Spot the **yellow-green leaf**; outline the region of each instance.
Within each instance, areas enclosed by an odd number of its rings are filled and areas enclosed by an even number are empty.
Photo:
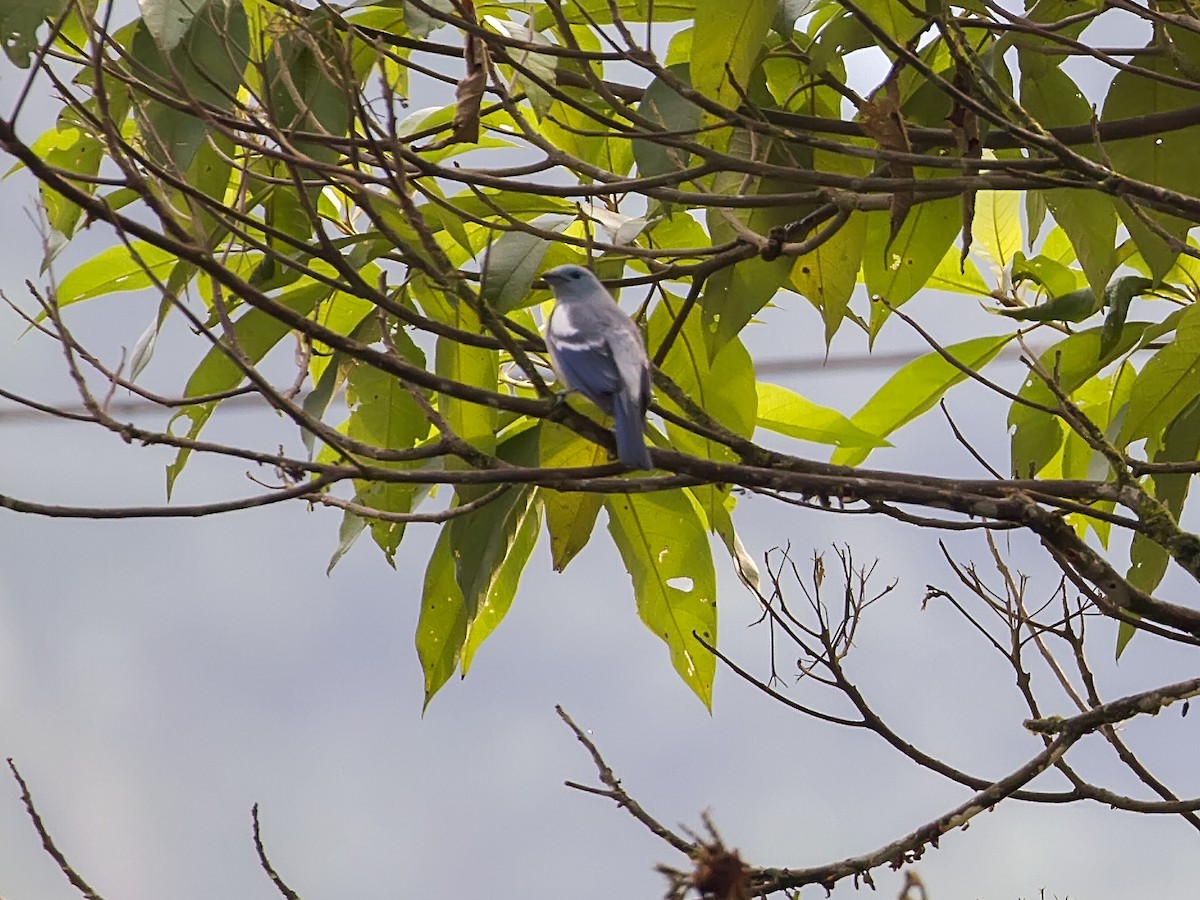
[[[958,366],[953,365],[936,352],[931,352],[901,367],[851,419],[853,424],[869,434],[885,437],[934,406],[952,386],[968,377]],[[977,338],[945,347],[946,351],[963,366],[977,372],[994,358],[1012,338],[1012,334]],[[832,463],[857,466],[870,454],[870,447],[845,447],[833,452]]]
[[[776,11],[776,0],[740,0],[734,4],[727,0],[697,0],[691,59],[692,85],[696,90],[726,107],[735,108],[740,104],[740,97],[747,91],[751,72],[764,46],[765,39]]]
[[[758,406],[758,426],[774,432],[803,440],[840,447],[870,448],[891,446],[886,440],[863,430],[838,411],[813,403],[797,393],[777,385],[759,382],[757,386]]]
[[[561,572],[587,543],[592,533],[596,518],[603,503],[603,495],[595,492],[562,492],[543,487],[539,492],[545,513],[546,528],[550,538],[553,570]],[[602,447],[581,437],[565,427],[549,421],[539,423],[539,447],[540,465],[544,467],[583,467],[603,464],[608,461],[608,454]]]
[[[649,629],[667,644],[675,671],[710,710],[716,658],[696,639],[697,635],[711,646],[716,646],[717,630],[716,583],[711,553],[702,517],[687,492],[677,490],[643,494],[610,495],[605,502],[609,515],[609,529],[633,582],[639,616]]]

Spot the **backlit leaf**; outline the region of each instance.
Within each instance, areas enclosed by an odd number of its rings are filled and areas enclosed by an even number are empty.
[[[852,423],[866,433],[883,438],[933,407],[950,388],[966,379],[967,374],[935,352],[931,352],[900,368],[851,419]],[[964,367],[978,372],[999,353],[1012,338],[1011,334],[977,338],[949,346],[944,349]],[[832,454],[832,463],[853,466],[860,464],[869,455],[870,447],[841,447]]]
[[[716,657],[696,640],[696,635],[716,647],[717,620],[715,572],[703,520],[685,492],[676,490],[642,494],[611,495],[604,501],[609,514],[609,529],[633,582],[639,616],[649,629],[667,644],[675,671],[710,710]]]

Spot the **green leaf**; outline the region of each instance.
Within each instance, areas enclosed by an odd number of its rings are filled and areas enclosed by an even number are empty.
[[[795,24],[798,19],[810,12],[818,4],[818,0],[778,0],[776,12],[772,24],[772,29],[783,38],[790,39],[795,29]]]
[[[531,295],[532,284],[547,254],[555,245],[542,236],[521,231],[504,232],[489,248],[483,265],[481,297],[501,313],[529,305],[533,302]],[[558,215],[543,215],[534,219],[530,224],[541,230],[561,233],[574,221],[574,217]]]
[[[1104,304],[1103,296],[1096,293],[1090,286],[1051,299],[1035,306],[1022,308],[1002,308],[994,310],[997,314],[1020,321],[1040,321],[1081,322],[1089,318],[1101,309]]]
[[[442,146],[434,142],[435,132],[441,129],[448,135],[456,110],[454,105],[440,107],[428,107],[415,110],[398,123],[397,131],[400,136],[408,136],[420,131],[430,133],[431,147],[421,147],[421,159],[429,162],[437,163],[473,150],[484,149],[506,148],[514,146],[511,141],[495,136],[494,131],[517,130],[516,125],[508,114],[503,112],[492,112],[485,115],[481,122],[482,127],[489,129],[489,133],[481,134],[476,142],[455,142]],[[534,201],[550,202],[550,198],[529,197]],[[485,215],[494,215],[494,210],[487,210]],[[484,191],[485,196],[492,192]]]
[[[342,428],[348,436],[358,441],[385,449],[399,450],[411,448],[430,433],[430,423],[409,390],[393,376],[364,363],[353,361],[342,365],[348,372],[346,379],[346,400],[351,412]],[[361,479],[355,479],[355,502],[369,509],[387,513],[410,513],[431,489],[430,485]],[[365,515],[373,538],[389,565],[395,567],[395,554],[406,532],[406,523]],[[391,341],[398,353],[414,365],[424,367],[426,358],[404,330],[396,330]],[[328,367],[310,398],[321,391],[331,392],[339,374],[339,366]],[[401,470],[413,468],[414,463],[392,462],[375,462],[380,466]],[[331,451],[326,449],[321,458],[326,459]],[[310,406],[306,400],[305,409],[309,412]]]
[[[1025,207],[1029,233],[1028,240],[1031,248],[1036,242],[1048,211],[1043,190],[1030,190],[1025,193]]]
[[[883,438],[933,407],[949,389],[967,378],[966,374],[934,351],[905,365],[888,380],[850,420],[854,425],[868,434]],[[980,337],[945,347],[946,351],[968,369],[978,372],[1012,340],[1012,335]],[[833,453],[831,460],[834,464],[856,466],[868,457],[871,447],[841,447]]]
[[[716,646],[717,632],[716,579],[702,516],[686,492],[677,490],[642,494],[609,495],[604,502],[609,514],[609,529],[633,582],[639,615],[648,628],[667,644],[675,671],[711,711],[715,657],[696,640],[696,634],[711,646]]]
[[[178,261],[174,254],[141,241],[135,241],[129,244],[118,244],[105,250],[79,265],[63,278],[58,288],[58,304],[63,306],[115,292],[145,289],[156,281],[165,281]]]
[[[1128,411],[1118,441],[1121,447],[1143,438],[1157,438],[1170,423],[1175,420],[1200,392],[1200,305],[1193,305],[1187,308],[1179,322],[1174,340],[1148,360],[1134,383]]]
[[[1195,151],[1200,142],[1200,125],[1187,128],[1153,133],[1134,138],[1105,142],[1105,150],[1115,170],[1136,179],[1193,196],[1200,194],[1200,167],[1195,164]],[[1196,101],[1193,91],[1134,72],[1122,70],[1117,72],[1111,83],[1100,119],[1104,122],[1169,112],[1192,107]],[[1170,269],[1179,253],[1143,222],[1124,201],[1116,208],[1156,280],[1160,280]],[[1132,56],[1130,64],[1152,72],[1178,77],[1179,65],[1170,55],[1162,54],[1157,37],[1152,52]],[[1192,223],[1177,217],[1147,209],[1146,215],[1175,239],[1183,241]]]
[[[425,571],[420,612],[415,635],[415,644],[424,675],[424,711],[437,692],[450,678],[458,667],[462,649],[466,639],[471,615],[456,577],[452,530],[446,526],[441,532]]]
[[[165,52],[173,49],[184,37],[197,14],[210,0],[139,0],[139,4],[146,27],[157,43]]]
[[[866,245],[867,219],[861,214],[851,216],[831,237],[812,252],[796,259],[790,273],[790,281],[795,290],[810,301],[820,312],[825,328],[825,341],[827,349],[847,314],[850,300],[856,287]],[[867,174],[866,161],[816,148],[813,152],[813,169],[819,171],[859,176]],[[836,116],[837,112],[815,93],[811,92],[805,111],[815,115]]]
[[[425,707],[461,664],[464,678],[480,645],[494,630],[510,608],[523,569],[533,549],[540,524],[534,487],[522,486],[511,489],[478,510],[455,519],[443,528],[427,567],[421,611],[416,632],[416,647],[425,675]],[[456,506],[467,499],[465,495],[456,495]],[[472,490],[470,494],[481,495],[483,490]]]
[[[366,520],[349,511],[345,511],[342,522],[339,528],[339,537],[338,544],[327,565],[326,574],[328,577],[334,568],[350,549],[365,530],[367,526]]]
[[[686,395],[711,416],[734,433],[747,438],[754,432],[756,414],[756,401],[753,361],[741,341],[735,338],[728,342],[710,359],[707,350],[699,312],[693,308],[676,337],[661,365],[662,370]],[[656,351],[683,307],[683,298],[664,292],[648,321],[648,343],[652,353]],[[732,452],[723,446],[668,423],[668,431],[676,445],[687,452],[713,459],[733,459]],[[673,410],[682,413],[665,394],[660,400]]]
[[[1154,284],[1151,280],[1136,276],[1124,276],[1113,281],[1105,290],[1105,302],[1109,309],[1101,334],[1100,354],[1104,356],[1111,350],[1119,338],[1127,316],[1129,305],[1133,298],[1148,292],[1153,289]]]
[[[1105,355],[1100,354],[1101,328],[1093,328],[1071,335],[1043,352],[1038,362],[1045,370],[1056,375],[1061,388],[1069,395],[1136,344],[1146,330],[1146,323],[1128,323],[1117,342]],[[1010,408],[1008,422],[1011,435],[1011,471],[1018,477],[1031,477],[1042,471],[1058,452],[1063,443],[1063,427],[1058,417],[1014,401]],[[1021,398],[1055,409],[1057,402],[1052,392],[1037,375],[1030,372],[1018,393]]]
[[[1017,192],[984,190],[976,193],[972,232],[978,248],[992,263],[998,277],[1005,271],[1021,248],[1023,240],[1020,218],[1020,198]]]
[[[700,93],[729,108],[737,108],[740,104],[742,95],[748,91],[751,73],[764,47],[764,42],[776,11],[776,0],[746,0],[733,4],[725,0],[697,0],[690,69],[692,86]]]
[[[1029,280],[1043,288],[1052,299],[1077,291],[1082,285],[1075,271],[1058,261],[1043,255],[1037,255],[1028,259],[1023,253],[1018,251],[1014,256],[1011,271],[1011,279],[1014,286]]]
[[[411,3],[403,2],[405,21],[410,35],[419,40],[426,38],[436,30],[444,25],[443,21]],[[424,0],[422,6],[431,8],[436,11],[445,15],[454,15],[456,10],[453,0]]]
[[[97,175],[104,153],[103,144],[84,120],[83,114],[71,109],[64,109],[56,126],[41,135],[31,148],[35,154],[49,165],[62,170],[87,176]],[[82,215],[82,207],[43,185],[41,189],[41,200],[45,207],[47,221],[53,231],[67,238],[72,237]],[[121,92],[109,99],[107,111],[113,122],[123,122],[127,115],[129,106],[128,94]],[[94,193],[94,188],[82,181],[75,183],[82,189]],[[95,113],[95,100],[87,103],[88,110]],[[3,13],[0,13],[0,29],[3,29]],[[43,261],[43,271],[49,263],[49,259]],[[55,251],[53,246],[50,253],[51,260]]]
[[[867,220],[863,215],[851,217],[841,229],[813,252],[797,258],[791,269],[790,281],[795,290],[810,301],[820,312],[824,324],[826,348],[830,346],[832,340],[845,318],[856,285],[865,247]]]
[[[889,35],[901,43],[907,42],[927,24],[926,18],[915,13],[913,5],[901,0],[860,0],[859,5],[862,12]],[[876,41],[872,38],[872,44]]]
[[[782,256],[769,262],[755,256],[730,266],[723,267],[707,279],[700,301],[709,356],[713,357],[731,340],[736,337],[756,313],[774,297],[779,288],[787,283],[794,262]],[[810,203],[802,207],[767,207],[727,211],[709,208],[707,222],[712,244],[737,239],[737,232],[725,214],[736,216],[746,227],[759,234],[768,234],[773,228],[800,219],[813,208]],[[736,173],[722,173],[714,182],[713,193],[763,196],[792,190],[795,185],[764,177],[747,184],[745,178]],[[730,141],[729,153],[748,159],[753,154],[754,144],[745,132],[737,130]]]
[[[697,0],[615,0],[573,0],[568,4],[563,4],[562,13],[568,23],[581,25],[612,24],[614,9],[624,22],[673,22],[692,18],[696,13]],[[539,30],[553,26],[557,22],[548,10],[542,9],[542,4],[534,4],[533,29]]]
[[[234,322],[233,338],[242,357],[250,364],[257,363],[290,332],[287,325],[265,312],[251,307]],[[183,397],[197,397],[229,390],[241,384],[245,377],[242,367],[233,360],[225,346],[212,346],[188,379]],[[287,292],[278,298],[278,302],[296,312],[307,315],[333,290],[328,285],[310,282]],[[174,426],[178,420],[187,419],[190,423],[186,436],[194,439],[209,419],[217,404],[211,402],[182,407],[171,420],[167,431],[178,433]],[[181,448],[167,470],[167,492],[169,496],[190,455],[188,448]]]
[[[700,311],[693,308],[662,363],[662,370],[686,395],[710,416],[732,432],[748,438],[755,428],[757,399],[753,361],[741,341],[735,338],[726,343],[710,360],[702,327]],[[673,447],[691,455],[728,462],[737,461],[737,455],[723,444],[667,421],[666,429]],[[648,342],[653,351],[659,347],[684,305],[682,298],[664,292],[648,323]],[[724,486],[695,488],[693,492],[707,520],[712,523],[724,506],[729,489]],[[687,413],[676,405],[668,395],[664,394],[659,401],[667,408],[687,419]]]
[[[942,261],[961,227],[960,203],[956,197],[918,204],[908,214],[895,239],[889,244],[891,224],[887,212],[868,214],[866,245],[863,261],[863,276],[869,294],[873,297],[880,297],[893,307],[901,306],[921,290]],[[875,336],[890,313],[887,307],[880,303],[873,303],[871,309],[871,336]]]
[[[1124,360],[1111,375],[1092,377],[1073,392],[1072,401],[1083,415],[1093,423],[1111,440],[1120,426],[1120,419],[1124,414],[1136,372],[1128,360]],[[1104,480],[1111,474],[1107,459],[1074,430],[1069,430],[1065,435],[1061,456],[1061,466],[1056,475],[1052,465],[1042,471],[1042,477],[1060,477],[1066,479]],[[1112,529],[1111,522],[1082,513],[1073,513],[1067,516],[1082,539],[1089,528],[1093,531],[1106,549]],[[1092,505],[1099,512],[1112,512],[1116,504],[1111,501],[1102,501]]]
[[[1044,190],[1045,202],[1055,220],[1068,236],[1094,293],[1099,296],[1109,281],[1117,265],[1115,254],[1117,215],[1112,199],[1095,191],[1056,188]],[[1022,54],[1021,103],[1045,127],[1086,124],[1091,120],[1092,112],[1091,106],[1070,77],[1057,68],[1049,68],[1032,77],[1024,62],[1030,54]],[[1090,156],[1095,154],[1089,148],[1081,147],[1077,151]]]
[[[249,59],[249,26],[241,0],[226,3],[197,0],[143,0],[143,8],[152,3],[161,15],[145,16],[132,41],[132,52],[140,66],[152,73],[160,84],[156,85],[167,94],[179,94],[221,109],[228,109],[242,81],[242,74]],[[179,173],[186,172],[209,133],[203,117],[147,98],[139,103],[141,130],[154,155],[167,157]]]
[[[446,337],[439,337],[437,341],[435,371],[441,377],[490,391],[497,390],[499,375],[499,360],[497,351],[467,345]],[[496,447],[498,415],[495,407],[463,400],[442,392],[438,397],[438,408],[456,435],[484,452],[491,453]],[[476,333],[482,330],[477,317],[465,304],[458,303],[443,313],[448,322],[458,328]]]
[[[1194,462],[1200,455],[1200,398],[1194,398],[1166,429],[1161,448],[1152,456],[1155,463]],[[1170,558],[1167,550],[1139,532],[1134,534],[1130,550],[1130,567],[1126,576],[1133,586],[1151,594],[1157,588],[1167,569]],[[1192,476],[1186,473],[1163,473],[1152,476],[1153,495],[1162,502],[1178,523],[1189,492]]]
[[[992,290],[984,280],[976,264],[970,259],[962,260],[960,250],[952,245],[946,252],[941,261],[926,283],[926,288],[933,288],[982,297],[991,295]]]
[[[852,448],[870,448],[892,446],[889,442],[860,428],[836,410],[815,404],[795,392],[773,384],[759,382],[757,386],[758,406],[758,426],[783,435],[816,443]]]
[[[29,68],[31,56],[41,44],[36,33],[46,19],[56,20],[68,6],[69,0],[7,0],[0,4],[0,31],[5,51],[12,62],[23,70]]]
[[[458,572],[461,580],[464,569],[476,569],[470,575],[470,584],[479,585],[475,613],[470,623],[461,661],[462,673],[465,678],[477,650],[507,614],[515,597],[522,573],[533,551],[541,524],[540,505],[536,502],[537,490],[528,486],[508,491],[515,496],[501,521],[494,517],[491,524],[474,526],[471,539],[456,539],[456,549],[463,554],[459,561],[470,555],[476,556],[466,565],[459,565]],[[503,497],[490,506],[502,503]],[[468,589],[463,585],[464,597]]]
[[[265,58],[265,78],[274,120],[281,129],[290,132],[343,135],[349,130],[352,103],[348,102],[341,70],[332,62],[340,57],[341,38],[336,28],[323,12],[313,12],[302,26],[277,36]],[[325,142],[295,139],[295,148],[319,161],[331,162],[337,159],[338,151]],[[310,189],[315,195],[320,189]]]
[[[543,487],[540,491],[551,547],[552,563],[555,571],[561,572],[589,541],[600,509],[603,504],[603,495],[593,492],[561,492]],[[584,467],[605,464],[608,460],[608,454],[602,447],[581,437],[562,425],[544,420],[539,425],[539,464],[545,468],[568,467]]]
[[[705,319],[708,352],[714,356],[730,341],[737,337],[753,316],[775,296],[779,288],[788,278],[792,262],[784,256],[768,263],[756,257],[722,269],[706,280],[701,301]]]
[[[664,131],[686,133],[699,127],[702,117],[702,110],[689,100],[685,99],[659,77],[647,86],[637,112]],[[651,177],[686,169],[691,161],[688,151],[646,139],[635,139],[631,142],[633,155],[640,177]],[[690,84],[689,71],[686,63],[669,67],[668,72],[684,84]]]

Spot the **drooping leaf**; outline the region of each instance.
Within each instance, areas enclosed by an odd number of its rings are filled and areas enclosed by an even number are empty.
[[[867,219],[863,214],[852,214],[832,236],[812,252],[796,258],[790,273],[790,281],[793,288],[812,303],[820,312],[824,324],[826,348],[847,316],[850,300],[856,287],[866,245]],[[867,175],[868,168],[863,160],[817,148],[813,152],[813,169],[855,176]],[[802,108],[808,114],[830,117],[837,115],[833,104],[812,90]]]
[[[661,365],[662,370],[696,404],[725,427],[737,434],[747,437],[753,432],[756,412],[753,361],[741,341],[735,338],[727,343],[710,360],[706,347],[699,311],[693,308],[676,337]],[[655,353],[683,307],[683,299],[666,292],[650,317],[648,324],[648,342],[651,353]],[[668,423],[668,432],[681,450],[716,459],[732,459],[731,451],[711,441]],[[661,402],[678,411],[669,397],[664,396]]]
[[[959,205],[955,197],[918,204],[910,211],[895,238],[891,239],[889,217],[882,213],[869,213],[862,274],[871,297],[880,297],[894,308],[908,301],[920,290],[942,261],[960,228]],[[871,334],[876,335],[889,315],[888,306],[873,302],[871,310]]]
[[[450,528],[442,528],[426,568],[415,640],[416,649],[424,674],[424,694],[423,709],[427,709],[432,698],[457,670],[467,635],[471,614],[455,574],[453,538]]]
[[[1187,128],[1148,133],[1143,136],[1106,142],[1105,150],[1115,170],[1133,178],[1192,196],[1200,195],[1200,167],[1195,166],[1194,151],[1200,142],[1200,125]],[[1128,70],[1115,73],[1104,104],[1101,122],[1139,117],[1189,108],[1195,104],[1194,91]],[[1122,202],[1116,208],[1156,280],[1161,280],[1180,253],[1132,210],[1128,203]],[[1156,38],[1148,52],[1131,57],[1130,64],[1151,71],[1174,77],[1179,71],[1176,61],[1161,52]],[[1177,241],[1184,240],[1192,222],[1147,208],[1142,214]]]
[[[515,487],[479,509],[454,519],[443,528],[427,567],[421,608],[415,642],[425,675],[425,707],[461,664],[464,677],[479,646],[490,635],[510,608],[521,573],[536,541],[539,519],[534,487]]]
[[[1169,424],[1177,418],[1200,393],[1200,307],[1194,304],[1187,308],[1179,322],[1174,340],[1156,353],[1146,362],[1133,386],[1129,407],[1119,438],[1119,447],[1144,438],[1157,438]]]
[[[170,51],[181,41],[199,12],[211,0],[139,0],[142,17],[150,34],[164,51]]]
[[[67,7],[70,0],[10,0],[0,5],[0,35],[6,54],[13,63],[23,69],[29,68],[32,55],[37,49],[40,43],[37,32],[46,19],[56,20]]]
[[[546,526],[550,538],[553,569],[561,573],[587,543],[591,536],[597,516],[603,503],[603,495],[595,492],[562,492],[542,487],[540,494],[545,514]],[[607,463],[609,454],[602,447],[553,422],[543,420],[540,424],[539,447],[540,465],[547,468],[592,466]]]
[[[1044,351],[1038,359],[1045,371],[1056,376],[1060,387],[1068,396],[1079,387],[1136,344],[1146,331],[1146,323],[1127,323],[1115,345],[1104,355],[1100,355],[1101,328],[1093,328],[1071,335]],[[1031,477],[1039,473],[1060,450],[1063,439],[1063,427],[1059,417],[1015,401],[1010,408],[1008,422],[1011,435],[1010,447],[1011,471],[1018,477]],[[1057,400],[1042,379],[1030,372],[1018,393],[1021,398],[1053,409],[1057,409]]]
[[[1099,296],[1107,285],[1117,265],[1115,254],[1117,215],[1112,199],[1098,192],[1055,188],[1043,191],[1046,206],[1069,238],[1094,293]],[[1081,125],[1090,121],[1092,113],[1091,106],[1070,77],[1057,68],[1049,68],[1033,77],[1022,62],[1021,103],[1043,126]],[[1086,156],[1095,153],[1083,146],[1077,149]],[[1022,54],[1023,62],[1030,54]]]
[[[657,78],[647,86],[637,110],[639,115],[653,123],[662,131],[686,134],[700,125],[703,111],[689,100],[685,99],[661,78]],[[633,155],[641,177],[651,177],[687,168],[690,163],[690,152],[644,138],[631,141]],[[689,67],[681,64],[669,68],[668,72],[685,85],[690,84]]]
[[[632,579],[639,614],[646,626],[667,644],[675,671],[710,710],[716,658],[696,638],[716,647],[717,618],[715,573],[703,519],[684,490],[643,494],[609,495],[604,502],[609,514],[609,530]]]
[[[992,264],[997,275],[1003,273],[1012,263],[1022,247],[1023,239],[1019,213],[1020,197],[1015,191],[979,191],[976,195],[976,205],[973,223],[973,234],[980,250]]]
[[[339,537],[338,544],[327,565],[326,576],[330,575],[337,564],[353,546],[367,527],[367,521],[350,511],[345,511],[339,530]]]
[[[701,301],[708,353],[713,358],[730,341],[737,336],[754,315],[787,283],[793,263],[784,256],[767,261],[758,255],[716,271],[705,283]],[[800,219],[813,208],[809,203],[801,207],[787,206],[769,206],[743,210],[710,210],[707,217],[710,235],[714,243],[737,238],[737,231],[726,216],[737,217],[746,228],[766,236],[773,228]],[[724,174],[716,179],[714,189],[717,193],[768,195],[788,191],[792,186],[773,179],[759,179],[747,185],[743,177],[733,174]],[[730,152],[750,156],[755,144],[743,131],[736,131],[730,142]]]
[[[399,450],[411,448],[428,435],[431,426],[410,391],[393,376],[369,365],[356,363],[351,366],[346,380],[347,402],[352,410],[345,427],[347,435],[355,440],[387,450]],[[418,486],[382,481],[355,480],[356,501],[366,507],[392,513],[407,513],[412,509]],[[373,538],[390,564],[404,535],[405,525],[379,517],[369,522]],[[423,362],[423,355],[410,342],[405,355],[413,362]],[[398,348],[406,345],[402,340],[395,343]]]
[[[437,339],[435,372],[440,376],[457,382],[491,391],[496,390],[499,374],[499,359],[496,351],[464,344],[445,336]],[[438,408],[457,436],[485,452],[491,452],[496,447],[497,411],[495,407],[459,398],[446,392],[438,396]],[[481,326],[476,315],[462,303],[440,305],[440,317],[460,329],[480,333]]]
[[[736,337],[730,340],[710,359],[702,326],[700,311],[693,307],[663,361],[661,368],[677,387],[713,419],[737,435],[748,438],[754,431],[757,401],[753,362],[742,342]],[[668,421],[666,429],[673,447],[688,454],[728,462],[737,461],[735,453],[723,444]],[[672,325],[684,308],[683,299],[663,290],[659,302],[649,320],[648,341],[652,353],[656,354]],[[696,487],[693,492],[708,522],[713,522],[726,502],[728,486]],[[678,406],[669,395],[663,394],[659,400],[666,408],[688,418],[687,412]]]
[[[1152,456],[1155,463],[1190,463],[1200,457],[1200,398],[1194,398],[1167,428],[1160,449]],[[1130,567],[1126,576],[1135,587],[1152,594],[1165,574],[1170,558],[1168,551],[1139,531],[1134,534],[1130,552]],[[1152,476],[1153,496],[1164,505],[1178,523],[1194,476],[1187,473],[1158,473]]]
[[[752,68],[763,49],[764,41],[776,12],[776,0],[743,0],[735,5],[722,0],[697,0],[690,73],[692,86],[699,92],[725,107],[736,108],[748,90]]]
[[[487,576],[483,580],[475,576],[471,581],[479,586],[478,600],[462,653],[462,675],[466,676],[476,652],[510,610],[524,569],[536,544],[541,523],[540,506],[536,499],[536,490],[529,486],[511,491],[516,496],[501,525],[494,525],[474,563]],[[471,554],[477,547],[456,542],[456,546],[463,554]]]

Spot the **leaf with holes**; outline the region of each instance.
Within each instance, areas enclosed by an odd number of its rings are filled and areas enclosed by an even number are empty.
[[[639,616],[648,628],[667,644],[675,671],[711,711],[715,657],[697,638],[716,647],[717,631],[716,581],[711,553],[703,519],[687,492],[676,490],[642,494],[609,495],[604,502],[609,514],[609,529],[633,582]]]

